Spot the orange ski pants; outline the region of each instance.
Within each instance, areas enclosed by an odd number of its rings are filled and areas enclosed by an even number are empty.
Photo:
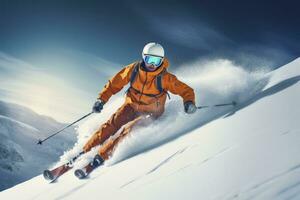
[[[88,152],[94,147],[101,144],[102,145],[99,150],[99,154],[105,161],[111,156],[117,145],[131,130],[133,126],[137,124],[137,122],[144,118],[144,114],[137,112],[128,104],[125,104],[119,108],[116,113],[113,114],[108,121],[101,126],[98,131],[96,131],[93,135],[88,141],[83,148],[84,152]],[[110,137],[118,132],[121,127],[122,127],[120,134],[116,137]]]

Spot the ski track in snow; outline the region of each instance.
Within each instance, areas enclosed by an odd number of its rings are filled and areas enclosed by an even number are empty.
[[[184,152],[188,147],[186,147],[182,149],[167,157],[167,158],[160,162],[160,163],[150,170],[143,175],[140,176],[134,179],[133,179],[126,183],[120,186],[119,188],[122,189],[129,185],[130,184],[131,184],[137,181],[145,176],[146,176],[154,172],[176,156]]]
[[[98,174],[92,177],[89,176],[84,179],[79,180],[79,179],[76,178],[76,180],[80,182],[79,185],[67,191],[65,191],[59,196],[54,199],[56,200],[64,199],[66,198],[72,194],[80,189],[85,187],[91,184],[92,184],[93,180],[95,180],[99,177],[105,174],[106,172],[107,174],[107,170],[105,170],[101,169],[101,173]],[[74,170],[71,170],[71,173],[74,173]]]
[[[234,194],[230,197],[226,198],[227,200],[240,199],[250,200],[253,199],[261,199],[260,196],[261,195],[268,192],[269,189],[272,189],[272,184],[276,183],[277,180],[291,173],[295,172],[299,173],[296,176],[300,178],[300,164],[298,164],[294,166],[285,171],[266,180],[262,182],[255,184],[245,191],[238,193]],[[280,199],[291,190],[296,189],[297,192],[288,198],[283,198],[286,199],[292,199],[292,198],[297,196],[300,192],[300,179],[299,180],[289,184],[285,187],[276,192],[274,196],[277,198],[275,199]],[[255,193],[253,194],[248,195],[250,194],[249,193]]]
[[[77,186],[70,190],[64,193],[56,198],[54,199],[57,200],[63,199],[69,196],[76,191],[88,185],[90,183],[87,181],[83,183],[78,186]]]
[[[157,179],[153,179],[142,184],[139,186],[142,187],[148,185],[161,180],[162,178],[166,178],[175,174],[179,172],[192,166],[198,166],[203,164],[221,155],[230,149],[232,148],[228,147],[227,147],[216,153],[214,155],[207,158],[202,161],[195,164],[188,164],[165,176],[166,177],[161,177]],[[189,147],[187,147],[182,150],[175,153],[160,163],[154,168],[148,172],[144,175],[137,178],[138,179],[133,179],[133,180],[121,186],[122,189],[131,184],[137,181],[145,176],[150,174],[154,171],[155,171],[163,164],[164,164],[178,154],[180,154],[184,152]]]
[[[160,163],[148,172],[145,174],[148,175],[154,172],[169,161],[169,160],[174,159],[172,158],[184,152],[188,147],[186,147],[183,149],[178,151],[167,158]]]
[[[218,152],[212,156],[209,157],[204,159],[204,160],[197,163],[196,165],[198,165],[198,166],[203,164],[221,155],[232,148],[233,147],[228,147]]]

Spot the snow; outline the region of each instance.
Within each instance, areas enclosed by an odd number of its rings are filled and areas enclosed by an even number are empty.
[[[19,121],[13,119],[2,115],[0,115],[0,119],[6,120],[12,122],[10,123],[15,123],[19,125],[24,127],[25,128],[31,129],[33,131],[38,131],[38,129],[36,129],[36,128],[32,126]]]
[[[18,105],[0,101],[0,178],[0,190],[6,189],[31,178],[38,175],[46,167],[50,167],[58,160],[58,156],[62,154],[66,148],[73,146],[76,138],[75,134],[71,134],[72,130],[71,128],[57,137],[50,141],[41,146],[36,145],[38,139],[43,139],[51,132],[60,128],[65,125],[57,122],[49,117],[39,115],[27,108]]]
[[[166,113],[158,122],[154,122],[146,127],[136,128],[133,133],[121,143],[112,158],[102,167],[94,171],[88,179],[78,180],[73,174],[73,170],[62,177],[54,184],[47,183],[42,176],[38,176],[28,181],[0,193],[0,199],[85,199],[148,199],[223,199],[252,199],[265,200],[300,199],[300,126],[299,122],[300,110],[299,106],[300,98],[300,57],[292,62],[272,72],[248,72],[244,70],[227,60],[217,60],[191,64],[176,73],[182,75],[182,79],[194,87],[197,94],[197,101],[199,105],[222,103],[235,99],[238,103],[237,107],[212,108],[200,110],[195,115],[187,115],[183,113],[181,100],[174,96],[168,104]],[[78,152],[89,137],[122,102],[121,97],[116,97],[105,109],[101,114],[93,116],[78,127],[78,142],[74,147],[63,155],[60,162],[64,161]],[[89,161],[98,149],[95,149],[75,164],[75,168]]]

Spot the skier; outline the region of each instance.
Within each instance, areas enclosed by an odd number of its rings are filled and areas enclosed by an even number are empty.
[[[184,111],[189,114],[193,113],[198,109],[195,105],[195,95],[193,89],[184,83],[178,80],[176,76],[168,72],[167,70],[169,63],[165,56],[163,47],[157,43],[149,43],[145,45],[142,54],[142,60],[128,65],[111,78],[100,93],[97,100],[92,108],[94,113],[99,113],[110,98],[110,97],[118,92],[126,85],[130,82],[130,86],[127,92],[124,104],[111,116],[109,120],[102,125],[92,136],[82,149],[86,153],[96,146],[102,144],[100,149],[94,160],[94,167],[101,164],[110,157],[118,143],[129,133],[133,126],[142,123],[149,123],[146,116],[150,116],[150,119],[156,119],[162,115],[164,111],[166,99],[169,91],[182,97],[184,105]],[[123,127],[118,136],[113,138],[109,138],[117,132]]]

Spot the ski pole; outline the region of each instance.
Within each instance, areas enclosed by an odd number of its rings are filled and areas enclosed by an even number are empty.
[[[91,112],[85,115],[79,119],[70,124],[58,131],[52,134],[46,138],[42,140],[40,138],[37,143],[37,144],[42,145],[43,142],[58,134],[67,128],[82,120],[92,114],[94,112]]]
[[[67,164],[71,164],[75,162],[79,157],[85,153],[83,150],[82,152],[81,152],[77,155],[72,158]]]
[[[206,105],[205,106],[201,106],[197,107],[199,109],[211,107],[215,107],[228,106],[236,106],[237,103],[234,101],[233,101],[230,103],[218,104],[210,106]]]
[[[77,154],[77,155],[72,158],[65,164],[63,165],[72,165],[79,157],[85,153],[86,152],[82,151],[81,152]]]

